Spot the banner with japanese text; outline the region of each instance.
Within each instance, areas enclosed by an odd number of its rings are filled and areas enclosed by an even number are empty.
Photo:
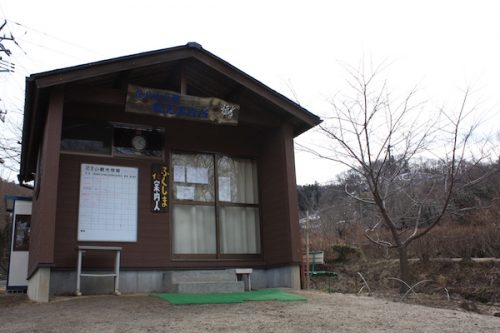
[[[216,124],[237,125],[240,106],[214,97],[201,97],[185,95],[170,91],[143,87],[133,85],[129,85],[128,88],[125,111],[135,113],[154,115],[170,118],[174,118],[198,121],[210,122]]]

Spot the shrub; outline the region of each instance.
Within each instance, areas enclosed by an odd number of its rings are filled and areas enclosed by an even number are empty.
[[[358,248],[345,244],[336,244],[331,247],[331,249],[333,253],[333,260],[338,262],[342,262],[347,261],[353,259],[358,259],[360,256],[360,251]]]

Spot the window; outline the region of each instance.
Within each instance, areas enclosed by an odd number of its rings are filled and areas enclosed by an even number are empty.
[[[111,154],[112,134],[113,129],[111,125],[104,122],[83,120],[72,118],[65,118],[63,122],[61,138],[61,151],[99,154]]]
[[[29,251],[30,226],[31,215],[16,215],[15,222],[14,240],[13,249],[15,251]]]
[[[176,154],[172,156],[173,174],[173,192],[175,203],[173,207],[173,245],[174,253],[179,254],[216,254],[216,235],[214,191],[214,161],[212,155],[204,154]]]
[[[115,125],[113,129],[113,154],[116,155],[139,156],[156,157],[162,157],[163,149],[163,136],[161,131],[157,129],[141,129],[132,127],[128,127],[124,125]]]
[[[257,170],[255,161],[247,159],[232,158],[225,156],[217,157],[218,185],[218,201],[219,199],[218,211],[221,235],[221,253],[227,254],[260,253],[260,239],[258,202],[257,179]]]
[[[131,125],[86,120],[69,117],[63,120],[63,124],[61,138],[61,151],[68,152],[107,155],[133,157],[133,156],[159,158],[163,157],[163,130],[159,129],[145,128],[141,128]]]
[[[210,154],[173,154],[172,159],[173,181],[173,252],[177,255],[206,255],[220,257],[235,255],[255,255],[261,253],[260,242],[260,231],[256,164],[254,160]]]

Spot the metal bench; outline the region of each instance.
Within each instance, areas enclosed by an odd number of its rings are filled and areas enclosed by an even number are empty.
[[[81,277],[114,277],[114,295],[120,295],[119,288],[120,255],[122,247],[93,246],[78,246],[77,251],[78,249],[77,275],[76,296],[82,295],[80,288]],[[82,273],[82,258],[83,254],[88,251],[115,251],[115,256],[114,273]]]

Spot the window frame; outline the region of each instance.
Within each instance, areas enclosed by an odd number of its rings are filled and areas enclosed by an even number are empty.
[[[165,128],[145,125],[132,124],[123,122],[113,121],[102,121],[102,123],[110,126],[111,128],[110,132],[111,136],[109,153],[85,152],[81,151],[65,150],[61,148],[62,140],[62,130],[60,139],[59,150],[60,154],[71,155],[77,155],[109,158],[132,159],[142,159],[158,161],[164,161],[165,159],[166,138],[165,133]],[[118,153],[114,151],[115,143],[115,128],[123,128],[140,130],[145,131],[153,131],[157,130],[161,132],[161,152],[159,156],[153,156]],[[91,119],[77,117],[72,117],[68,117],[83,122],[91,122],[95,120]]]
[[[190,155],[203,154],[212,156],[214,165],[214,201],[210,202],[205,201],[185,200],[177,200],[174,196],[174,190],[169,192],[171,207],[169,211],[170,245],[171,261],[220,261],[227,260],[231,261],[256,260],[263,258],[262,233],[263,235],[262,224],[262,212],[261,195],[258,157],[252,156],[229,154],[223,152],[209,151],[197,151],[191,150],[171,149],[169,156],[169,168],[173,171],[173,155],[180,154]],[[216,254],[176,254],[174,251],[174,228],[173,205],[185,205],[192,206],[197,205],[214,207],[215,218]],[[221,231],[219,207],[249,207],[258,209],[259,241],[260,252],[253,254],[225,254],[221,252]],[[219,201],[218,182],[218,174],[217,157],[226,156],[232,158],[238,158],[251,160],[256,163],[257,173],[257,204],[227,202]],[[172,189],[174,183],[174,176],[172,171],[169,179]]]

